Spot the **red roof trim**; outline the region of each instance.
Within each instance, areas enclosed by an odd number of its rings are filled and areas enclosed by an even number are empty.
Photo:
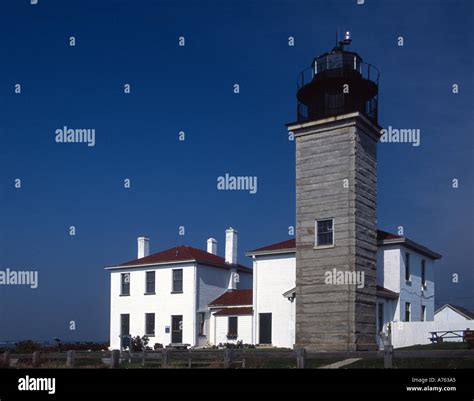
[[[266,251],[271,251],[285,249],[293,249],[296,247],[296,243],[295,239],[291,239],[277,243],[258,248],[249,253],[257,252]],[[380,241],[387,239],[391,239],[402,238],[400,236],[386,232],[381,230],[377,230],[377,240]]]
[[[212,254],[197,248],[186,246],[178,246],[148,256],[143,258],[132,260],[118,265],[118,267],[136,266],[143,265],[150,265],[160,263],[172,263],[190,261],[195,261],[199,263],[228,269],[233,266],[225,262],[225,259],[217,255]],[[237,267],[237,271],[251,273],[251,269],[245,266],[238,264]]]
[[[376,288],[376,295],[383,298],[387,298],[396,299],[399,297],[399,293],[392,291],[381,286],[377,285]]]
[[[233,308],[225,308],[213,314],[216,316],[220,316],[239,315],[244,315],[253,314],[253,308],[251,307],[237,307]]]
[[[292,239],[284,241],[278,243],[258,248],[252,251],[250,251],[250,253],[264,251],[270,251],[286,249],[293,249],[296,247],[295,243],[295,239]]]
[[[253,301],[253,293],[252,289],[243,289],[241,290],[229,290],[224,293],[210,303],[209,306],[229,306],[248,305],[252,305]]]

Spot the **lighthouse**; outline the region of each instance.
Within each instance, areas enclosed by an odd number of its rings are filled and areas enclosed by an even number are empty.
[[[377,145],[381,129],[378,124],[378,97],[379,75],[377,68],[364,62],[359,54],[346,49],[351,44],[350,34],[346,33],[345,39],[337,43],[333,49],[315,58],[310,67],[299,74],[297,82],[297,121],[286,125],[295,137],[296,147],[296,313],[295,347],[316,351],[358,351],[376,349],[376,218]],[[356,282],[351,277],[363,278]],[[327,280],[329,274],[335,279]]]

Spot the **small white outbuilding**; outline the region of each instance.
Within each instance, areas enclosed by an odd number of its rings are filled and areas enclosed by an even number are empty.
[[[463,327],[468,328],[468,327],[474,330],[474,312],[460,306],[451,304],[446,304],[442,306],[442,307],[435,311],[434,318],[435,321],[441,323],[449,322],[451,323],[455,323]],[[471,327],[468,326],[471,325]]]

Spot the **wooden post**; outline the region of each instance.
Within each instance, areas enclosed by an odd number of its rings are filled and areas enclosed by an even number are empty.
[[[188,350],[188,368],[191,368],[192,366],[192,357],[191,350]]]
[[[34,351],[32,357],[32,363],[33,367],[39,367],[40,365],[40,352],[38,351]]]
[[[146,366],[145,365],[146,355],[145,348],[143,348],[142,353],[142,367]]]
[[[246,355],[244,350],[242,357],[242,368],[246,369],[244,368],[246,368]]]
[[[296,351],[296,356],[297,368],[299,369],[303,369],[305,368],[306,354],[306,349],[304,348],[298,348]]]
[[[110,363],[110,368],[119,368],[120,360],[120,351],[118,350],[112,350],[111,354]]]
[[[232,360],[232,349],[224,349],[224,368],[228,369],[231,368]]]
[[[388,369],[392,368],[393,362],[393,346],[391,343],[391,337],[390,333],[388,334],[382,333],[383,346],[384,350],[384,368]]]
[[[167,368],[168,366],[168,362],[169,350],[165,348],[163,348],[162,351],[162,368]]]
[[[75,364],[75,352],[74,350],[71,350],[67,351],[66,367],[69,368],[73,368]]]
[[[393,346],[391,345],[384,345],[384,368],[392,369],[393,357]]]
[[[7,350],[4,352],[3,359],[3,367],[5,368],[9,368],[10,364],[10,352],[11,351]]]

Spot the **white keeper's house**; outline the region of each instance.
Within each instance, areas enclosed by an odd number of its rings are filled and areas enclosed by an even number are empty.
[[[202,346],[211,343],[210,333],[215,334],[215,328],[210,328],[209,304],[228,290],[252,287],[252,273],[250,268],[237,264],[237,231],[231,228],[226,231],[226,242],[225,259],[217,255],[217,241],[211,238],[207,241],[207,251],[187,246],[179,246],[149,255],[149,239],[145,237],[138,237],[138,258],[124,263],[106,268],[111,274],[110,346],[113,350],[121,348],[121,335],[140,336],[147,335],[150,339],[150,347],[157,343],[165,345],[172,344],[188,344],[192,346]]]
[[[253,260],[253,269],[237,264],[237,231],[231,228],[226,231],[225,258],[217,256],[217,242],[214,238],[207,239],[207,251],[187,246],[180,246],[149,255],[149,238],[138,237],[138,259],[105,268],[111,272],[110,348],[121,349],[121,335],[147,335],[150,339],[150,347],[157,343],[165,346],[186,344],[193,347],[200,347],[240,341],[247,344],[293,348],[295,341],[295,304],[297,297],[295,286],[295,239],[288,240],[256,249],[247,253]],[[377,333],[386,329],[389,322],[433,321],[435,288],[434,281],[434,262],[442,256],[404,237],[377,230],[377,301],[376,305]],[[337,245],[329,232],[331,242]]]

